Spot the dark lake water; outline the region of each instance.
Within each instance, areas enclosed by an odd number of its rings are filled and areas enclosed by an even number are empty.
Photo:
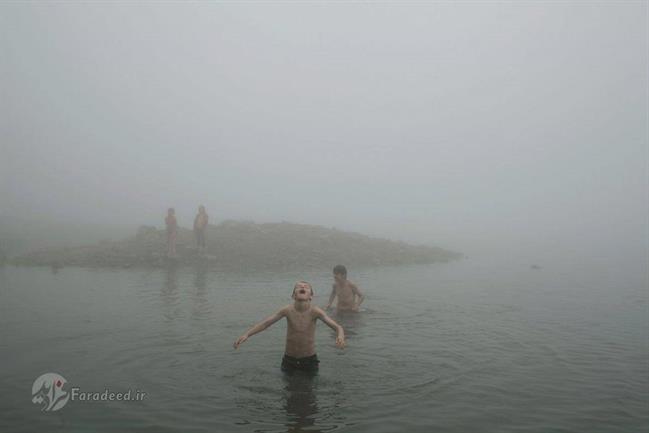
[[[156,270],[94,270],[66,268],[54,273],[46,268],[0,268],[0,351],[2,355],[0,431],[5,432],[295,432],[299,431],[382,432],[649,432],[649,309],[646,267],[628,267],[599,262],[561,264],[531,270],[529,263],[470,260],[446,264],[358,270],[350,269],[350,278],[367,292],[363,313],[341,321],[348,334],[348,349],[336,350],[332,333],[323,323],[318,324],[317,338],[320,372],[315,378],[285,377],[279,369],[284,343],[285,323],[280,322],[234,351],[231,343],[249,326],[288,303],[294,280],[305,279],[314,283],[317,305],[325,305],[331,283],[330,272],[226,274],[195,268]],[[42,412],[31,400],[32,383],[39,375],[55,371],[83,391],[146,391],[143,402],[70,402],[58,412]]]

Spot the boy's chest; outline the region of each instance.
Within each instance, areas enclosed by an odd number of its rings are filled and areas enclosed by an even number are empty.
[[[312,329],[315,327],[315,319],[312,314],[308,313],[304,313],[302,314],[298,313],[294,313],[287,316],[287,320],[289,328],[298,331],[304,331]]]
[[[349,297],[353,295],[353,291],[352,290],[349,286],[345,285],[343,286],[337,285],[336,288],[336,294],[340,297]]]

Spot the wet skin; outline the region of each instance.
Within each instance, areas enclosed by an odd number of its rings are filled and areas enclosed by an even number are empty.
[[[343,328],[330,318],[321,308],[311,305],[312,290],[309,284],[300,282],[296,284],[293,294],[294,303],[286,306],[273,315],[252,327],[234,343],[235,350],[251,336],[264,330],[282,318],[287,318],[287,329],[285,349],[285,354],[292,357],[301,358],[315,355],[315,328],[317,319],[321,320],[337,333],[336,346],[343,349],[345,345],[345,337]]]
[[[344,312],[358,311],[360,306],[364,299],[364,295],[357,286],[350,281],[344,276],[339,274],[334,274],[334,282],[328,305],[327,304],[326,309],[330,308],[335,298],[338,297],[337,306],[337,312]]]

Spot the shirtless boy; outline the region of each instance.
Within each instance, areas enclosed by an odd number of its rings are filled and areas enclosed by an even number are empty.
[[[335,282],[332,286],[332,291],[330,295],[329,301],[325,309],[329,309],[333,303],[336,297],[338,297],[337,308],[337,312],[358,312],[361,304],[365,299],[364,295],[357,286],[347,279],[347,269],[342,265],[338,265],[334,267],[333,272]]]
[[[236,340],[234,346],[235,350],[250,337],[266,329],[282,318],[287,318],[287,329],[285,351],[281,367],[283,371],[288,372],[299,370],[310,372],[317,371],[319,362],[315,350],[315,328],[317,319],[321,320],[337,333],[336,342],[337,347],[345,348],[345,336],[343,328],[330,318],[321,308],[310,304],[313,297],[313,290],[310,284],[304,281],[300,281],[295,284],[292,296],[294,303],[286,306],[273,315],[252,327]]]

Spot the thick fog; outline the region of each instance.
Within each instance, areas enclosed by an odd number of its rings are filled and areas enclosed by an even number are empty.
[[[198,204],[205,204],[213,222],[232,219],[320,224],[387,238],[433,244],[467,252],[486,248],[552,252],[608,251],[617,254],[646,253],[649,236],[648,173],[648,8],[646,2],[591,2],[462,3],[299,4],[233,3],[86,4],[70,3],[0,4],[0,120],[2,151],[1,217],[112,225],[162,225],[167,206],[175,206],[180,226],[190,226]]]

